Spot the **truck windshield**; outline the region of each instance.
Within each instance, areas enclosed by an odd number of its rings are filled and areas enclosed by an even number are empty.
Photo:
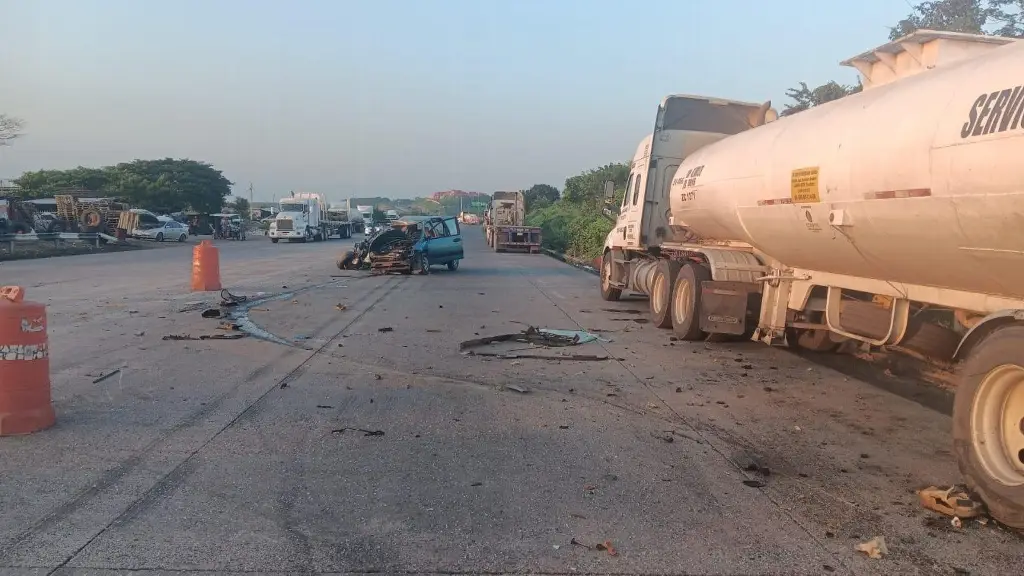
[[[305,204],[299,203],[283,203],[279,206],[282,212],[306,212],[307,208]]]

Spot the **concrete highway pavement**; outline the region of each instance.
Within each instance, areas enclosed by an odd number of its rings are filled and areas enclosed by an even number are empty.
[[[606,303],[599,299],[596,278],[545,256],[488,253],[476,226],[464,230],[467,258],[456,273],[439,268],[432,275],[375,277],[335,269],[334,258],[350,241],[272,245],[268,241],[220,242],[223,284],[236,294],[281,295],[252,305],[247,318],[291,346],[260,339],[164,341],[166,335],[214,334],[219,320],[201,318],[200,311],[219,297],[187,292],[192,252],[189,246],[2,264],[0,278],[26,286],[29,298],[49,303],[53,388],[59,424],[45,433],[0,440],[0,574],[247,573],[624,574],[998,574],[1019,571],[1020,538],[995,527],[967,521],[962,529],[919,507],[913,488],[958,480],[949,450],[948,417],[782,351],[751,343],[681,343],[643,322],[645,301]],[[498,359],[460,354],[460,341],[518,331],[528,326],[593,330],[609,341],[575,346],[572,351],[610,360]],[[855,543],[884,535],[891,553],[878,561],[854,551]],[[616,555],[594,548],[610,540]]]

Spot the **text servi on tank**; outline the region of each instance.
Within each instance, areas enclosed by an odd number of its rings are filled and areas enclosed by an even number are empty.
[[[996,520],[1024,529],[1024,162],[1024,89],[1007,81],[1024,71],[1024,44],[1004,38],[922,30],[843,62],[862,73],[864,91],[783,119],[765,105],[677,94],[662,100],[653,131],[638,145],[615,227],[607,237],[601,268],[602,298],[616,300],[624,290],[648,295],[654,323],[689,341],[714,333],[821,351],[833,351],[843,342],[901,348],[956,370],[958,383],[953,418],[955,456],[969,488],[984,500]]]

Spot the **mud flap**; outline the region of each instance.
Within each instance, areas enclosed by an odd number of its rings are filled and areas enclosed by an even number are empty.
[[[702,281],[701,289],[700,329],[708,333],[742,335],[749,333],[748,324],[756,325],[760,302],[760,286],[754,283],[723,281]]]

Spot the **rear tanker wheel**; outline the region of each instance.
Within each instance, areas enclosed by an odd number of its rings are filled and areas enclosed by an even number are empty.
[[[621,294],[621,289],[612,285],[612,276],[614,264],[611,251],[605,253],[602,259],[601,274],[601,296],[604,301],[619,301]]]
[[[662,260],[657,265],[651,285],[651,293],[649,297],[649,303],[651,318],[657,328],[668,329],[673,327],[672,308],[672,297],[673,287],[681,266],[680,262],[668,260]]]
[[[710,271],[702,265],[690,262],[681,267],[676,278],[672,294],[671,310],[673,331],[679,339],[690,341],[706,338],[706,333],[701,330],[699,318],[701,299],[701,282],[711,279]]]
[[[1013,528],[1024,529],[1024,324],[998,328],[976,346],[963,367],[961,381],[956,392],[953,415],[953,439],[958,465],[969,490],[979,496],[995,519]]]

